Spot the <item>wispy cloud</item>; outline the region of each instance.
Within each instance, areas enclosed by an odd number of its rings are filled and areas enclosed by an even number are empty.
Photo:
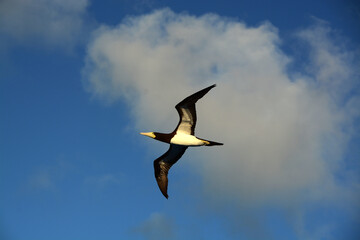
[[[58,188],[59,182],[61,182],[67,174],[71,171],[72,167],[69,163],[62,161],[57,161],[56,163],[52,165],[39,167],[28,178],[27,184],[27,188],[32,191],[56,191]]]
[[[142,130],[172,131],[177,122],[177,115],[173,107],[182,97],[213,83],[219,83],[218,87],[206,96],[206,101],[199,102],[197,136],[225,142],[222,148],[208,148],[197,152],[198,156],[190,162],[204,179],[203,194],[213,202],[213,208],[223,212],[228,211],[221,206],[231,205],[240,215],[252,208],[255,212],[267,205],[273,206],[282,210],[299,234],[308,230],[303,223],[311,219],[303,217],[309,207],[321,203],[329,208],[347,205],[359,196],[358,182],[348,180],[340,181],[337,176],[347,179],[348,171],[344,171],[344,152],[351,135],[348,130],[359,111],[354,111],[358,96],[349,92],[355,85],[351,78],[359,79],[353,63],[357,56],[344,47],[339,48],[329,36],[330,28],[318,23],[298,34],[308,45],[310,63],[306,69],[297,69],[296,74],[288,74],[287,67],[292,58],[281,51],[281,40],[275,27],[266,22],[256,27],[248,27],[243,23],[210,14],[199,17],[174,13],[166,8],[144,16],[129,18],[115,28],[103,27],[97,30],[89,47],[84,72],[84,82],[87,89],[100,98],[110,102],[120,99],[127,101],[131,107],[135,126]],[[316,230],[326,226],[326,222],[318,222],[309,234],[319,234]],[[345,82],[347,87],[341,91],[336,90]]]
[[[152,213],[149,218],[142,223],[138,226],[133,229],[132,232],[142,235],[145,239],[151,240],[168,239],[168,240],[175,239],[174,224],[171,219],[170,219],[166,216],[164,214],[158,213]]]
[[[28,184],[31,189],[39,189],[52,190],[55,188],[55,184],[54,181],[51,176],[49,171],[47,170],[41,170],[39,171],[31,176],[30,176]]]
[[[3,37],[7,36],[21,43],[36,42],[53,46],[71,47],[78,42],[80,37],[84,30],[84,24],[83,20],[86,12],[86,8],[88,4],[88,0],[71,1],[51,0],[2,0],[0,3],[0,33],[4,34]]]
[[[121,181],[119,177],[113,174],[108,173],[108,174],[99,175],[97,176],[93,176],[85,178],[84,182],[86,185],[90,185],[94,186],[99,189],[103,189],[106,187],[114,184],[117,185],[121,183]]]
[[[345,96],[353,87],[360,73],[359,67],[359,52],[354,49],[348,49],[348,45],[351,45],[351,42],[336,31],[332,29],[329,23],[323,20],[313,17],[314,24],[312,26],[298,32],[297,35],[302,41],[308,45],[310,51],[308,61],[309,61],[306,67],[307,72],[322,89],[331,97],[340,98]]]
[[[135,5],[133,7],[135,11],[142,13],[151,9],[154,9],[156,5],[160,5],[157,3],[160,1],[156,0],[136,0],[134,1],[130,1],[130,2]]]

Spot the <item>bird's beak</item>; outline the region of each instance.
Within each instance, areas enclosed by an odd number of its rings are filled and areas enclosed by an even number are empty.
[[[139,134],[153,138],[155,138],[155,134],[152,132],[142,132]]]

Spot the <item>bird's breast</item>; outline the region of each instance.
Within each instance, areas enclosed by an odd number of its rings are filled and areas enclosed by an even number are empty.
[[[179,145],[190,146],[201,146],[207,144],[204,141],[199,139],[192,135],[184,134],[178,134],[178,133],[171,139],[170,143]]]

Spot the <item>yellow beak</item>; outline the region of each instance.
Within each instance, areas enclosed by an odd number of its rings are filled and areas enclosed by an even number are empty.
[[[155,138],[155,134],[152,132],[142,132],[139,134],[153,138]]]

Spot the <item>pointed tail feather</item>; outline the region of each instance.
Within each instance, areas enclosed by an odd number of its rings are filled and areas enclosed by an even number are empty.
[[[222,143],[211,141],[206,141],[210,143],[205,145],[208,146],[220,145],[225,145]]]
[[[211,141],[203,139],[198,138],[201,140],[205,142],[205,146],[209,146],[220,145],[225,145],[223,143],[215,142],[216,141]]]

